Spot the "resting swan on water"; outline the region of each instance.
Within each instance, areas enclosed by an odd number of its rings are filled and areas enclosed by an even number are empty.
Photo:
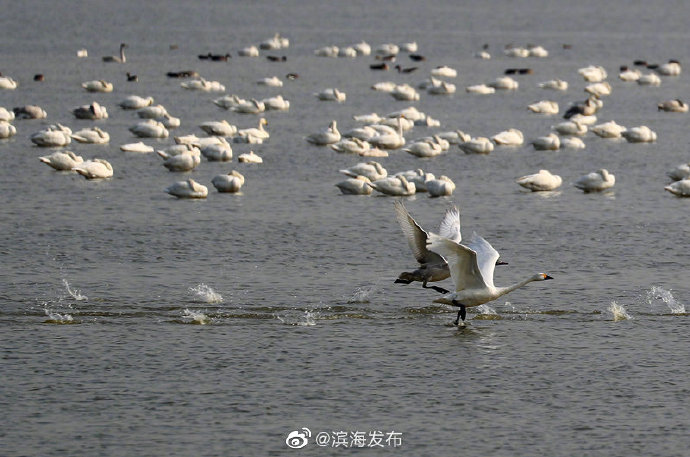
[[[126,61],[124,50],[127,46],[125,43],[121,43],[120,46],[119,56],[112,56],[114,55],[107,56],[103,56],[102,58],[103,62],[125,63]]]

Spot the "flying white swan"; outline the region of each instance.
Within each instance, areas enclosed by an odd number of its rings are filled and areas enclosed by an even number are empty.
[[[428,249],[444,258],[448,264],[450,275],[455,287],[455,291],[446,294],[433,302],[454,305],[460,308],[454,324],[458,326],[460,319],[465,320],[467,307],[474,307],[494,300],[533,281],[542,281],[554,278],[544,273],[538,273],[529,277],[522,281],[507,287],[495,287],[493,281],[493,276],[496,263],[500,255],[484,238],[474,233],[466,246],[446,237],[431,233],[427,242]]]
[[[396,220],[400,226],[414,256],[420,266],[414,271],[401,273],[395,281],[395,283],[409,284],[414,281],[422,282],[422,287],[432,289],[445,294],[450,291],[438,286],[428,286],[427,282],[436,282],[448,278],[450,274],[446,261],[438,254],[429,250],[427,244],[429,235],[411,216],[401,201],[397,200],[395,204]],[[456,206],[446,211],[440,225],[439,232],[444,236],[457,242],[462,240],[461,234],[460,213]]]

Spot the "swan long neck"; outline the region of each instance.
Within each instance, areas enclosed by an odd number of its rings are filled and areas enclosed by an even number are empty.
[[[521,281],[512,285],[504,287],[498,287],[497,290],[500,296],[507,294],[517,289],[522,287],[531,282],[536,280],[536,276],[531,276]]]

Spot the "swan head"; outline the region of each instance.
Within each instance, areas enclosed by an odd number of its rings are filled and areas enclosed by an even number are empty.
[[[533,276],[533,280],[537,281],[541,281],[554,279],[554,278],[547,274],[543,273],[539,273]]]

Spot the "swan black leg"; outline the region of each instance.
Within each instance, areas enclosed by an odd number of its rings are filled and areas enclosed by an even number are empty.
[[[441,287],[437,286],[429,286],[427,285],[427,281],[424,281],[422,285],[423,288],[429,288],[434,290],[442,294],[446,294],[450,292],[449,291]]]
[[[466,317],[466,309],[465,305],[453,300],[453,305],[457,306],[460,308],[456,319],[454,322],[455,325],[459,325],[459,322],[461,318],[463,322],[464,321]]]

